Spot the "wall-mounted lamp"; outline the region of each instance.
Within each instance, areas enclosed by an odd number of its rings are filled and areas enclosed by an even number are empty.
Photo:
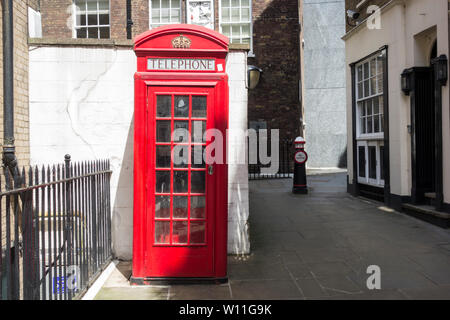
[[[401,77],[401,88],[405,95],[408,97],[412,89],[412,79],[411,81],[412,70],[410,69],[406,69],[402,72]]]
[[[436,80],[438,81],[441,86],[445,86],[447,82],[448,78],[448,68],[447,57],[444,55],[442,55],[438,57],[433,59],[431,63],[434,65],[435,71]]]
[[[260,80],[261,73],[264,71],[256,66],[250,65],[248,67],[248,88],[251,90],[255,88],[258,84]]]

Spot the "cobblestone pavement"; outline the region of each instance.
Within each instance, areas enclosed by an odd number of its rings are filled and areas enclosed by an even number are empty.
[[[450,299],[450,232],[384,207],[382,203],[352,197],[346,193],[346,173],[308,176],[309,195],[295,195],[291,193],[292,179],[250,181],[250,232],[252,252],[249,256],[228,256],[229,283],[221,285],[185,285],[130,287],[127,279],[131,273],[131,263],[122,261],[106,282],[96,299]],[[369,265],[378,265],[381,270],[381,290],[367,290],[366,281],[369,276],[366,272]]]

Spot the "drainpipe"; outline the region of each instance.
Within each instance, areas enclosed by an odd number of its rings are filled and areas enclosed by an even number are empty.
[[[15,182],[19,182],[17,179],[19,176],[18,162],[15,154],[14,135],[14,89],[13,44],[13,0],[4,0],[3,4],[3,82],[4,108],[3,112],[4,124],[3,159],[4,166],[9,170]]]
[[[132,18],[132,11],[131,0],[127,0],[126,4],[127,20],[127,39],[132,39],[132,27],[133,23]]]

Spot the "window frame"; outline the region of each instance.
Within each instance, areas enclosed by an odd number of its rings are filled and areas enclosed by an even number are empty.
[[[107,25],[103,25],[99,24],[100,22],[99,16],[100,14],[99,5],[99,1],[102,1],[100,0],[86,0],[86,4],[88,2],[96,2],[97,4],[97,20],[98,24],[94,26],[95,25],[89,26],[88,23],[87,16],[86,19],[86,25],[84,26],[78,26],[77,23],[77,9],[76,0],[72,0],[72,18],[73,16],[72,23],[73,21],[72,28],[72,38],[77,39],[95,39],[99,40],[104,39],[111,39],[111,30],[112,26],[111,21],[111,0],[107,0],[108,2],[108,6],[109,24]],[[77,29],[81,28],[84,27],[87,29],[96,27],[99,29],[103,27],[108,27],[109,29],[109,36],[106,38],[100,38],[100,30],[98,33],[98,37],[96,38],[89,38],[89,34],[88,29],[86,32],[86,37],[84,38],[78,38],[77,35]],[[85,8],[86,12],[86,16],[87,14],[87,7]]]
[[[209,29],[214,30],[215,30],[215,1],[213,0],[185,0],[186,7],[185,9],[186,19],[186,23],[189,24],[197,25],[198,24],[193,24],[190,19],[188,10],[189,8],[189,4],[192,2],[207,2],[211,3],[212,15],[213,13],[212,20],[212,28]],[[219,4],[220,2],[220,0],[219,0]]]
[[[234,24],[240,24],[249,23],[249,45],[250,47],[249,56],[253,56],[253,14],[252,16],[253,9],[253,5],[252,0],[249,0],[249,22],[223,22],[222,13],[222,1],[224,0],[219,0],[218,10],[219,30],[220,33],[223,34],[222,28],[224,23],[229,25]],[[241,1],[243,0],[239,0],[240,5],[239,8],[242,8]],[[242,38],[240,38],[240,42],[238,43],[242,44]],[[230,6],[232,1],[233,0],[230,0]],[[231,42],[231,37],[230,39],[230,44]]]
[[[151,30],[156,27],[170,25],[175,24],[179,24],[183,23],[182,10],[183,1],[182,0],[178,0],[179,4],[179,21],[175,22],[163,23],[161,21],[161,2],[160,3],[160,9],[159,7],[160,13],[160,22],[158,23],[152,23],[152,11],[153,9],[152,4],[154,0],[148,0],[149,6],[149,15],[148,19],[149,25],[149,30]],[[171,15],[172,5],[171,1],[169,1],[169,20],[171,20]],[[161,1],[162,0],[155,0],[157,1]]]
[[[385,95],[384,95],[386,88],[384,88],[384,78],[386,75],[384,74],[384,58],[381,57],[381,52],[375,53],[355,65],[355,97],[354,97],[356,104],[356,140],[365,139],[382,139],[384,138],[384,110],[382,106],[386,103],[384,100]],[[370,101],[372,106],[371,109],[372,111],[370,115],[372,118],[371,122],[372,128],[372,133],[362,133],[361,122],[361,103],[365,107],[366,103]],[[364,92],[364,81],[368,81],[369,85],[368,89],[370,94],[365,97],[364,93],[360,96],[359,84],[362,84],[363,92]],[[379,119],[379,128],[383,128],[383,129],[378,132],[373,132],[374,122],[373,117],[376,115]],[[377,98],[383,102],[382,104],[378,103],[379,109],[377,114],[373,114],[373,102]],[[376,67],[375,65],[376,74],[371,76],[371,63],[374,59],[376,62]],[[375,78],[376,90],[375,94],[372,94],[372,88],[371,79]],[[364,65],[368,63],[368,69],[369,77],[364,77]],[[382,78],[381,85],[381,92],[380,90],[378,78],[381,74]],[[362,67],[362,79],[359,79],[359,67]],[[381,68],[379,68],[378,64],[380,60],[383,61]],[[369,115],[366,113],[366,127],[368,123],[367,119]],[[379,73],[380,69],[381,73]]]

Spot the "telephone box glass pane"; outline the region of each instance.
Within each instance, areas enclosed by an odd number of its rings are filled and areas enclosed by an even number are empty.
[[[206,121],[193,121],[192,124],[192,141],[195,142],[199,143],[207,141],[206,140],[204,134],[206,131]]]
[[[172,243],[175,244],[187,244],[188,240],[188,222],[186,221],[174,221],[173,223],[172,238]]]
[[[187,193],[188,191],[188,172],[186,171],[174,171],[174,177],[173,175],[174,185],[174,193]]]
[[[170,197],[168,196],[156,196],[155,199],[155,217],[158,218],[170,218]]]
[[[159,168],[170,168],[171,154],[171,147],[169,146],[156,146],[156,167]]]
[[[187,219],[188,217],[188,197],[186,196],[174,196],[173,199],[173,216],[174,218],[183,219]]]
[[[169,121],[162,121],[158,120],[156,124],[156,142],[170,142],[171,134],[171,122]]]
[[[156,174],[156,192],[159,193],[170,193],[170,171],[157,171]]]
[[[191,218],[196,219],[204,219],[206,215],[205,214],[206,208],[205,201],[205,197],[203,196],[194,196],[192,197],[191,198]]]
[[[192,171],[191,174],[191,192],[194,193],[204,193],[205,191],[205,171]]]
[[[204,160],[204,156],[205,148],[206,147],[197,145],[192,147],[191,158],[191,167],[194,168],[205,168],[206,164]]]
[[[183,143],[188,143],[189,141],[189,121],[174,121],[174,135],[173,133],[174,138],[174,142]]]
[[[166,244],[170,243],[170,222],[168,221],[155,221],[155,243],[158,244]]]
[[[193,221],[190,224],[190,243],[193,244],[201,244],[205,243],[205,222],[201,222]]]
[[[175,117],[188,118],[189,116],[189,96],[175,96],[175,98],[174,111]]]
[[[207,101],[206,96],[193,96],[192,99],[192,117],[195,118],[206,118],[206,111]]]
[[[157,117],[171,117],[171,96],[166,96],[160,95],[162,96],[157,96]]]
[[[175,145],[174,148],[173,155],[173,159],[174,167],[179,168],[187,168],[188,166],[188,161],[189,157],[188,152],[188,146]]]

